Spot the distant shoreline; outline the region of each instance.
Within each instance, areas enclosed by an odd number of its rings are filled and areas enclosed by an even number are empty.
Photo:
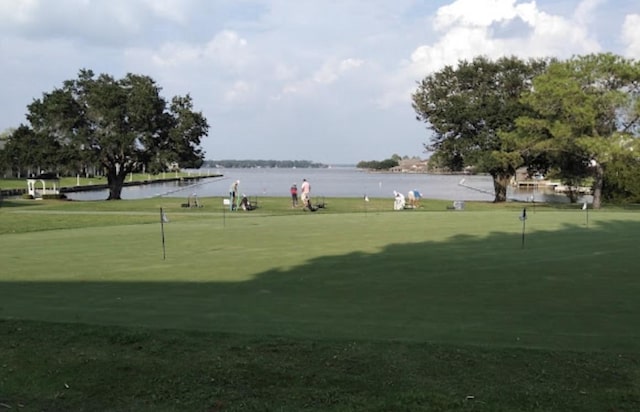
[[[124,182],[123,187],[139,186],[162,183],[167,183],[180,181],[185,182],[191,182],[198,181],[202,179],[222,177],[224,175],[218,174],[209,174],[211,175],[197,176],[188,176],[175,178],[166,178],[128,182]],[[60,193],[88,191],[102,190],[110,188],[108,184],[94,184],[90,185],[72,186],[60,188]]]
[[[217,174],[212,174],[197,176],[187,176],[181,177],[139,180],[139,181],[124,182],[123,187],[141,186],[162,183],[179,182],[177,181],[188,182],[195,182],[204,179],[221,177],[224,175],[215,173]],[[62,187],[58,190],[61,194],[65,193],[78,192],[95,191],[108,189],[109,185],[105,182],[100,184],[92,184],[76,186],[68,186]],[[5,197],[15,197],[24,195],[28,193],[27,188],[15,188],[13,189],[4,189],[0,190],[0,196]]]

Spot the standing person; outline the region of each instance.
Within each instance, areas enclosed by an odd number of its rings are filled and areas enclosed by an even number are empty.
[[[292,208],[293,208],[297,207],[298,201],[298,193],[297,195],[298,190],[296,184],[293,184],[290,189],[290,191],[292,202]]]
[[[305,179],[303,179],[303,182],[301,186],[301,198],[303,205],[303,209],[306,208],[312,209],[310,201],[310,183]]]
[[[238,194],[240,181],[238,180],[237,180],[231,184],[229,191],[230,205],[230,210],[232,211],[236,209],[238,205],[236,204],[239,200]]]
[[[420,207],[420,201],[422,198],[423,197],[421,192],[419,190],[415,189],[413,190],[414,200],[414,207]]]

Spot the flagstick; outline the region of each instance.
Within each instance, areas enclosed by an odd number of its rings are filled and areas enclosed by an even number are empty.
[[[525,236],[526,218],[527,220],[526,212],[526,208],[524,208],[521,216],[522,224],[522,230],[521,245],[521,249],[524,249],[525,243]]]
[[[367,205],[368,201],[367,196],[365,193],[363,200],[364,200],[364,204],[365,218],[367,215]]]
[[[231,208],[232,206],[232,202],[231,200],[227,198],[223,198],[223,228],[225,227],[226,221],[226,212],[227,208]]]
[[[586,224],[587,229],[589,226],[589,221],[588,204],[587,207],[585,208]]]
[[[161,226],[162,242],[163,256],[163,260],[166,260],[165,239],[164,232],[164,215],[163,210],[164,209],[160,208],[160,218]]]

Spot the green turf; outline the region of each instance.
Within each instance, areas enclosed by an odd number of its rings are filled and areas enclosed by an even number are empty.
[[[242,410],[242,397],[250,410],[305,410],[305,379],[319,389],[308,393],[308,398],[327,397],[308,405],[311,410],[519,410],[590,410],[609,410],[628,410],[640,405],[640,280],[636,255],[640,232],[640,214],[624,210],[582,211],[577,208],[529,207],[523,244],[523,222],[518,219],[522,205],[470,204],[465,212],[445,211],[447,202],[427,201],[421,210],[393,212],[389,200],[328,199],[328,208],[315,213],[291,210],[286,199],[264,198],[258,211],[228,213],[215,205],[222,200],[210,198],[202,209],[183,209],[172,199],[113,202],[13,202],[0,208],[0,317],[11,321],[0,324],[0,331],[13,342],[34,341],[26,349],[44,351],[35,331],[39,328],[74,349],[64,356],[59,346],[51,347],[51,357],[60,357],[65,373],[95,389],[101,379],[89,370],[73,371],[73,353],[98,353],[85,356],[126,368],[127,360],[111,353],[120,346],[118,335],[124,334],[124,350],[134,353],[140,340],[141,364],[131,366],[133,371],[166,375],[174,362],[154,358],[170,356],[170,342],[175,342],[175,362],[194,362],[199,353],[208,365],[223,357],[220,368],[241,368],[226,379],[242,379],[244,368],[252,371],[247,386],[265,391],[273,385],[274,394],[245,392],[237,381],[214,386],[216,397],[203,390],[208,368],[195,367],[199,377],[185,377],[197,393],[184,390],[200,402],[224,402],[227,410]],[[132,410],[165,406],[167,411],[181,409],[166,402],[185,401],[184,397],[158,394],[136,378],[129,377],[143,393],[139,399],[99,397],[94,401],[119,403],[112,410]],[[46,373],[29,364],[21,378],[38,375],[35,392],[50,394],[32,402],[41,406],[52,402]],[[72,403],[56,402],[74,409],[92,410],[86,387]],[[163,256],[159,207],[166,209],[170,222],[164,225],[166,260]],[[0,371],[0,404],[3,385],[18,397],[17,385]],[[469,403],[465,395],[486,391],[485,403]],[[468,370],[446,371],[462,364],[480,368],[467,379]],[[11,365],[19,364],[26,353],[14,348]],[[347,365],[332,361],[330,353],[338,351],[337,360],[347,351]],[[386,388],[385,368],[400,387]],[[207,339],[232,348],[207,350]],[[101,346],[94,335],[116,336]],[[500,401],[506,386],[514,395]],[[349,365],[361,378],[349,379]],[[589,401],[581,391],[598,395]],[[543,394],[537,407],[534,392]],[[349,352],[354,344],[366,349]],[[574,379],[575,393],[567,395]],[[267,385],[265,375],[277,380]],[[289,385],[293,392],[281,392]]]

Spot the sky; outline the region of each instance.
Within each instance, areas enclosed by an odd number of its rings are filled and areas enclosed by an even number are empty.
[[[329,164],[354,164],[362,160],[384,160],[394,155],[427,158],[424,147],[431,134],[411,108],[411,96],[420,80],[446,66],[481,55],[494,59],[504,56],[565,58],[592,53],[609,52],[640,60],[640,0],[623,0],[287,0],[0,0],[0,133],[27,123],[25,116],[28,104],[73,78],[84,68],[121,78],[130,73],[150,76],[158,83],[165,99],[189,94],[210,125],[209,134],[202,142],[207,159],[309,160]]]

